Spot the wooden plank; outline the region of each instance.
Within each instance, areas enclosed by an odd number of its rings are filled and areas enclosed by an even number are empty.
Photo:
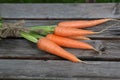
[[[3,39],[5,40],[0,40],[0,58],[3,59],[3,58],[8,59],[41,59],[45,60],[52,59],[61,59],[61,58],[51,55],[38,49],[36,45],[30,42],[23,39]],[[120,53],[119,55],[120,49],[119,50],[120,46],[120,40],[94,40],[92,41],[88,41],[88,43],[92,45],[97,49],[101,51],[103,52],[101,53],[107,53],[105,54],[99,55],[98,53],[92,50],[84,50],[78,49],[64,48],[68,51],[72,53],[78,57],[84,60],[97,60],[102,61],[100,60],[105,60],[110,61],[108,60],[120,61]]]
[[[55,61],[51,60],[47,61],[35,60],[0,60],[0,78],[11,79],[43,79],[47,78],[50,79],[59,78],[57,79],[68,78],[98,78],[98,80],[102,79],[103,77],[103,80],[106,79],[120,79],[120,75],[119,77],[120,71],[119,72],[120,66],[120,62],[88,62],[89,64],[78,63],[74,63],[66,61]],[[89,79],[88,79],[86,80],[91,80]]]
[[[6,18],[19,18],[36,19],[73,19],[90,18],[120,18],[120,14],[118,13],[116,15],[116,10],[114,13],[116,3],[97,3],[93,4],[87,3],[73,3],[75,4],[71,3],[72,4],[68,3],[69,4],[0,4],[0,11],[1,17]],[[117,9],[117,12],[119,12],[120,9]]]
[[[20,80],[18,79],[23,80],[34,80],[32,79],[37,80],[120,80],[118,79],[106,78],[37,78],[39,79],[33,78],[28,78],[30,79],[26,78],[28,79],[25,78],[20,79],[22,78],[20,78],[16,79],[18,78],[14,79],[16,78],[12,79],[14,78],[9,78],[9,80]],[[8,80],[8,78],[1,78],[1,80]]]
[[[119,9],[120,5],[119,3],[116,3],[114,7],[113,12],[115,15],[120,14],[120,7]]]
[[[119,29],[120,31],[120,27],[119,27],[120,23],[119,22],[115,21],[109,21],[109,22],[102,24],[92,28],[87,28],[94,31],[99,31],[106,28],[107,27],[114,24],[118,23],[119,23],[119,24],[117,24],[117,25],[110,28],[106,31],[100,34],[94,35],[89,35],[90,38],[95,39],[120,39],[120,36],[119,35],[115,35],[111,34],[113,33],[113,31],[109,31],[113,29],[118,30]],[[24,25],[25,27],[34,26],[43,25],[41,26],[48,25],[56,25],[60,22],[63,21],[67,21],[65,20],[25,20],[25,24]],[[12,23],[20,20],[5,20],[7,19],[3,20],[3,22],[8,22]],[[115,31],[114,33],[116,33]]]

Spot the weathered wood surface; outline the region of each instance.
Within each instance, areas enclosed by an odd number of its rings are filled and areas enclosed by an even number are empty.
[[[59,78],[57,79],[62,78],[60,79],[64,78],[102,78],[97,80],[107,79],[120,79],[120,75],[119,77],[120,72],[119,70],[120,66],[120,62],[87,62],[90,64],[77,63],[73,63],[66,61],[54,61],[48,60],[50,61],[34,60],[0,60],[0,78],[12,78],[16,79],[20,78],[31,79],[43,79],[48,78],[50,79]],[[90,79],[86,79],[88,80]]]
[[[120,31],[120,27],[119,28],[120,22],[116,21],[110,21],[103,24],[95,26],[97,27],[87,28],[94,31],[100,31],[111,25],[114,25],[113,27],[110,28],[104,32],[96,35],[89,35],[90,38],[95,39],[120,39],[120,36],[119,35],[115,35],[112,33],[117,33],[112,31],[111,30],[115,29],[113,30],[119,30],[118,32],[119,32],[120,35],[120,32],[119,31]],[[66,20],[25,20],[25,22],[24,26],[27,27],[34,26],[38,26],[41,25],[39,26],[53,25],[57,25],[59,22],[64,21]],[[13,23],[18,21],[20,20],[8,20],[4,19],[3,22],[8,22]],[[115,25],[113,24],[117,24]]]
[[[17,59],[45,59],[43,60],[52,59],[61,59],[57,57],[49,54],[45,52],[39,50],[35,44],[30,42],[23,39],[3,39],[5,40],[0,40],[0,58]],[[103,55],[100,55],[96,52],[92,50],[86,50],[76,49],[64,48],[68,51],[74,54],[80,58],[84,59],[82,60],[88,60],[86,59],[91,60],[113,60],[120,61],[120,56],[119,52],[120,54],[119,47],[120,49],[120,44],[117,43],[120,43],[120,40],[94,40],[92,41],[88,41],[88,43],[89,43],[95,47],[97,49],[101,51],[102,51]]]
[[[102,3],[90,4],[91,3],[75,4],[77,3],[73,4],[74,3],[70,4],[69,3],[67,4],[0,4],[0,15],[4,18],[20,18],[37,19],[64,19],[62,18],[71,19],[69,18],[73,19],[90,18],[120,18],[120,8],[119,10],[120,5],[117,3],[106,3],[100,4]]]
[[[4,22],[14,22],[18,19],[26,19],[26,22],[24,26],[28,26],[43,25],[55,25],[59,22],[64,20],[89,18],[89,19],[98,18],[105,18],[107,17],[106,14],[110,16],[107,16],[110,18],[111,14],[113,18],[119,18],[119,14],[114,14],[108,11],[112,11],[115,7],[119,13],[119,7],[118,9],[119,4],[111,3],[107,4],[0,4],[0,16],[4,18]],[[98,39],[103,39],[103,41],[101,40],[98,43],[102,44],[104,47],[113,47],[109,49],[105,49],[104,53],[109,53],[109,55],[101,55],[103,56],[92,54],[88,54],[91,53],[95,53],[92,51],[93,52],[89,51],[81,50],[80,51],[76,49],[67,49],[70,51],[74,53],[78,56],[79,55],[79,57],[96,57],[105,58],[103,57],[114,58],[118,58],[119,60],[119,47],[120,45],[118,44],[120,39],[120,36],[116,35],[112,35],[110,31],[107,31],[101,34],[90,36],[90,38],[96,39],[100,40]],[[4,55],[5,58],[6,56],[13,57],[19,57],[24,56],[26,57],[35,55],[36,58],[37,56],[43,54],[44,56],[44,52],[40,52],[42,54],[40,54],[39,55],[39,50],[36,49],[35,45],[33,44],[23,40],[12,40],[16,42],[12,45],[11,46],[12,42],[8,40],[1,40],[0,43],[3,45],[1,49],[1,59]],[[102,25],[97,26],[93,28],[89,28],[95,31],[99,31],[110,25],[111,25],[115,22],[113,21],[111,21],[107,23]],[[85,13],[83,11],[91,11],[86,13],[91,14],[95,17],[85,17],[81,14]],[[94,11],[99,12],[100,11],[104,12],[104,15],[103,13],[99,13],[101,14],[100,17],[95,15],[99,15],[100,14],[96,13]],[[12,49],[6,48],[7,46],[4,45],[7,41],[8,45]],[[114,25],[114,29],[118,29],[119,27],[119,25],[115,26]],[[96,45],[97,41],[92,41],[94,45]],[[75,14],[70,12],[72,8],[75,13]],[[113,42],[111,43],[109,39],[113,39],[111,41],[113,40]],[[107,42],[106,43],[105,39],[108,39],[109,41]],[[86,54],[81,54],[81,56],[79,54],[80,53],[84,53]],[[16,48],[16,46],[20,47],[21,48]],[[37,20],[39,19],[45,19],[43,20]],[[29,20],[29,19],[33,19],[34,20]],[[57,6],[54,8],[52,7]],[[12,48],[15,48],[15,50],[13,49]],[[82,8],[84,10],[81,10]],[[34,45],[34,47],[32,47],[33,45]],[[67,10],[68,12],[65,11]],[[53,20],[56,19],[58,20]],[[21,53],[23,54],[18,54]],[[13,54],[15,55],[10,55]],[[26,55],[21,55],[24,54]],[[80,10],[78,10],[79,8]],[[93,11],[94,13],[93,15]],[[116,46],[117,44],[117,48]],[[9,55],[8,53],[9,51]],[[15,7],[16,6],[18,7]],[[65,8],[62,8],[63,7]],[[62,12],[59,12],[60,11]],[[47,14],[44,14],[45,13]],[[114,41],[115,40],[117,41]],[[24,45],[25,44],[27,45]],[[106,45],[107,43],[107,46]],[[26,47],[23,47],[24,46]],[[33,51],[30,51],[31,50]],[[94,43],[95,42],[95,44]]]
[[[111,31],[110,30],[101,34],[90,36],[89,37],[95,40],[90,41],[87,42],[93,45],[93,46],[104,53],[108,53],[106,54],[100,55],[95,52],[96,51],[88,50],[75,49],[65,48],[65,49],[70,52],[75,54],[77,57],[90,63],[91,64],[74,63],[64,60],[61,58],[49,54],[38,49],[36,45],[26,40],[19,38],[9,38],[1,40],[0,41],[0,80],[5,79],[29,79],[34,80],[32,79],[44,80],[42,79],[49,80],[57,80],[89,80],[120,80],[120,75],[119,77],[120,72],[119,67],[120,69],[120,43],[120,36],[118,35],[113,35]],[[2,21],[7,22],[15,22],[19,20],[24,19],[26,22],[24,26],[26,27],[30,26],[41,25],[56,25],[58,22],[66,20],[75,20],[86,19],[107,18],[115,18],[119,19],[120,17],[120,4],[118,3],[106,3],[100,4],[96,3],[98,4],[0,4],[0,15],[4,20]],[[93,28],[88,28],[95,31],[99,31],[110,25],[114,24],[114,20],[109,22],[102,25],[99,25]],[[110,29],[120,30],[119,26],[120,24],[115,26],[113,26],[115,27]]]

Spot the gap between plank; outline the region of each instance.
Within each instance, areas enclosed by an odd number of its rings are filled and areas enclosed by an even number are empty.
[[[3,20],[95,20],[95,19],[103,19],[103,18],[4,18],[4,17],[2,17]],[[120,18],[117,18],[117,19],[120,19]],[[111,18],[114,19],[114,18]],[[116,19],[116,18],[115,18]]]
[[[45,60],[43,61],[52,60],[56,60],[65,61],[67,60],[60,58],[52,57],[46,58],[48,57],[40,57],[42,58],[36,57],[11,57],[7,56],[9,57],[5,56],[7,57],[0,57],[0,59],[4,59],[17,60]],[[84,61],[111,61],[115,62],[120,61],[120,58],[99,58],[95,57],[97,58],[93,57],[92,58],[88,57],[80,57],[79,59],[83,60]]]

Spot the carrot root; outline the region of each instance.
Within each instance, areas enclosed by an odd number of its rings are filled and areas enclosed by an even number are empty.
[[[112,19],[108,18],[110,19],[105,19],[93,20],[87,21],[89,20],[85,20],[71,21],[64,21],[59,23],[58,26],[62,27],[66,27],[77,28],[82,28],[91,27],[104,23],[111,20],[114,20]]]
[[[116,24],[111,25],[100,31],[96,32],[93,33],[98,34],[103,32],[116,25],[120,23],[116,23]]]
[[[102,55],[102,52],[97,50],[98,49],[93,48],[94,52],[95,51],[100,55]]]
[[[120,22],[120,20],[116,19],[111,19],[111,20]]]

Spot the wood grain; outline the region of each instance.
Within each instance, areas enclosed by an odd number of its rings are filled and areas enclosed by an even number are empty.
[[[72,4],[74,3],[69,3],[67,4],[0,4],[0,11],[1,17],[6,18],[18,18],[35,19],[79,19],[84,18],[82,19],[87,18],[120,18],[119,9],[120,11],[120,9],[117,8],[117,15],[116,12],[116,8],[114,8],[118,6],[114,6],[117,4],[115,3],[98,3],[92,4],[88,3],[84,3],[78,4],[76,3]]]
[[[34,44],[24,39],[20,38],[9,38],[0,40],[0,80],[4,79],[9,80],[7,79],[18,80],[22,79],[31,80],[35,79],[38,80],[90,80],[120,80],[120,75],[119,77],[120,71],[120,53],[120,35],[115,35],[113,34],[117,31],[116,30],[120,29],[119,24],[113,27],[101,34],[95,35],[90,35],[89,37],[95,40],[85,41],[92,45],[98,50],[102,51],[102,53],[108,53],[100,55],[95,52],[96,51],[90,50],[73,49],[67,48],[63,48],[66,50],[72,53],[81,59],[86,61],[90,64],[74,63],[70,62],[56,56],[48,54],[47,52],[42,51],[38,49],[37,48],[36,44]],[[118,3],[98,3],[92,4],[84,3],[80,4],[74,3],[76,4],[71,4],[67,3],[69,4],[0,4],[0,16],[4,19],[3,22],[15,22],[19,20],[23,19],[27,22],[24,25],[25,27],[43,25],[57,25],[58,22],[68,20],[92,19],[105,18],[115,18],[120,19],[120,4]],[[95,31],[99,31],[105,28],[110,25],[116,23],[115,21],[111,21],[106,23],[105,24],[99,25],[93,28],[86,28]],[[113,28],[115,30],[112,33]]]
[[[40,59],[44,60],[55,59],[59,59],[57,60],[62,59],[53,55],[51,55],[43,51],[39,50],[35,44],[30,42],[23,39],[2,39],[4,40],[0,40],[0,58],[3,59]],[[85,41],[87,42],[95,47],[97,50],[102,51],[102,53],[104,54],[100,55],[96,52],[92,50],[83,50],[79,49],[63,48],[77,56],[78,57],[84,60],[100,60],[98,61],[103,60],[108,61],[112,60],[116,61],[120,61],[120,57],[119,50],[120,44],[117,43],[120,43],[120,40],[93,40],[91,41]]]
[[[37,60],[0,60],[0,78],[11,79],[56,79],[56,78],[64,80],[64,78],[72,78],[70,79],[78,78],[90,78],[88,80],[92,79],[101,80],[108,80],[108,79],[112,80],[116,79],[120,79],[120,75],[119,77],[120,72],[119,70],[120,66],[120,62],[88,62],[89,64],[78,63],[74,63],[66,61],[55,61],[51,60],[47,61]],[[85,80],[87,79],[82,79]],[[97,78],[99,79],[96,79]]]

